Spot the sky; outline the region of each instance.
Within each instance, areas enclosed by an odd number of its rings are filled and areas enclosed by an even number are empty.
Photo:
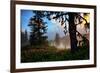
[[[30,29],[28,25],[29,23],[29,21],[33,14],[31,10],[21,10],[21,29],[22,31],[26,30],[29,31],[29,29]]]
[[[58,33],[61,37],[64,36],[63,30],[61,26],[59,25],[60,24],[52,20],[51,21],[45,18],[44,17],[44,21],[48,23],[45,25],[49,26],[47,28],[47,34],[46,35],[48,36],[48,40],[54,40],[56,33]],[[30,18],[34,15],[32,11],[34,10],[21,10],[21,30],[23,31],[27,30],[28,34],[30,31],[30,27],[28,26]]]
[[[62,25],[58,22],[53,20],[54,19],[50,20],[46,19],[48,18],[44,18],[44,22],[47,22],[46,26],[47,24],[48,28],[47,26],[47,31],[46,35],[48,36],[48,40],[54,40],[55,38],[56,33],[58,33],[60,36],[61,37],[65,36],[63,30],[64,32],[63,26],[60,26]],[[28,26],[30,18],[35,14],[32,12],[34,10],[21,10],[21,30],[23,31],[27,30],[28,34],[30,31],[30,27]],[[83,24],[77,26],[77,30],[82,33],[84,33],[85,32],[83,28]],[[89,23],[89,15],[85,17]],[[67,24],[68,24],[68,23],[67,22]]]

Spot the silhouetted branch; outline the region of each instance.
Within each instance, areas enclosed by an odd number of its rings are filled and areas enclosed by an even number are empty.
[[[87,20],[85,18],[78,14],[77,17],[82,18],[86,23],[84,24],[88,24]],[[77,23],[79,24],[75,24],[78,25],[82,22]]]
[[[55,19],[56,19],[64,15],[68,15],[68,13],[62,13],[64,14],[57,15],[54,17],[52,18]],[[68,21],[69,21],[66,17],[65,19]]]

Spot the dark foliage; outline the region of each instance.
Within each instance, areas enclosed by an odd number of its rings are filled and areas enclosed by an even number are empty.
[[[47,36],[45,34],[47,31],[46,21],[45,23],[43,20],[44,15],[43,12],[39,11],[34,11],[34,15],[35,14],[30,20],[30,21],[29,25],[31,29],[30,36],[30,42],[31,46],[34,45],[47,45]]]
[[[28,62],[40,62],[55,61],[61,61],[76,60],[85,60],[89,59],[89,49],[84,46],[85,47],[78,47],[78,50],[73,53],[69,51],[71,50],[58,50],[54,47],[49,47],[49,49],[38,49],[40,50],[36,49],[33,49],[25,51],[26,50],[22,51],[21,55],[22,59],[21,57],[21,62],[25,63]]]

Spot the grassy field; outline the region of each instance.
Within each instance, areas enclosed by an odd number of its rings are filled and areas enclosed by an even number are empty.
[[[21,62],[25,63],[28,62],[40,62],[55,61],[63,61],[67,60],[65,61],[70,60],[84,60],[89,59],[89,50],[87,48],[83,47],[77,47],[80,49],[74,53],[70,53],[72,52],[69,50],[64,50],[66,49],[62,50],[58,50],[54,47],[50,47],[47,49],[31,49],[21,50]]]

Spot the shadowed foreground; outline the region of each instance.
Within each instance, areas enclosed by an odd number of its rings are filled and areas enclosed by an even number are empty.
[[[51,48],[49,49],[32,49],[22,50],[21,53],[21,62],[25,63],[28,62],[40,62],[55,61],[63,61],[67,60],[65,61],[70,60],[84,60],[89,59],[89,50],[87,48],[83,47],[77,47],[80,49],[75,52],[73,53],[72,54],[70,50],[65,50],[67,49],[62,50],[58,50],[54,47],[53,46],[51,50]]]

